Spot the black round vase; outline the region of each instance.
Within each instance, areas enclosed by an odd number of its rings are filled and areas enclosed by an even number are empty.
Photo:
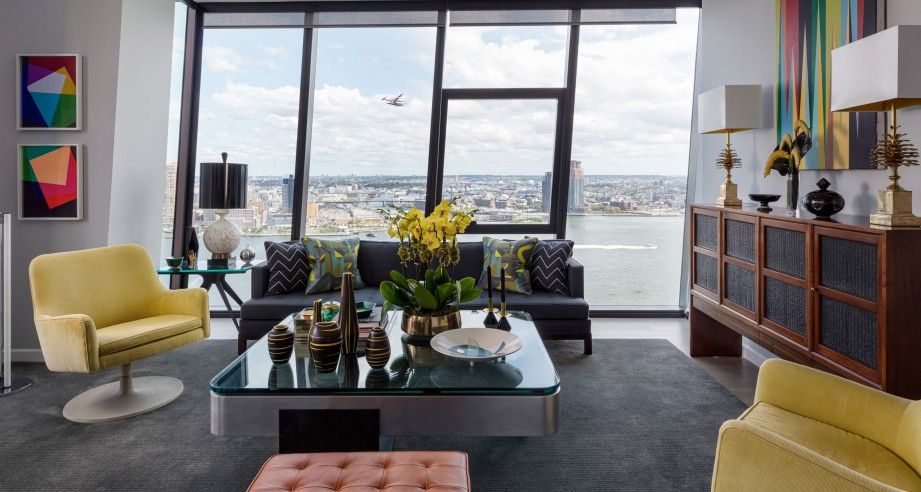
[[[273,330],[268,333],[268,348],[270,359],[276,364],[284,364],[288,362],[293,351],[294,339],[294,332],[286,325],[276,325]]]
[[[804,197],[803,202],[804,207],[810,212],[819,217],[829,217],[841,211],[845,205],[845,200],[841,195],[834,191],[828,190],[830,184],[824,177],[817,182],[819,189],[810,192]]]

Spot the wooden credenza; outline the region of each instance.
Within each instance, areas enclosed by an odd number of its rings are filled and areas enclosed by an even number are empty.
[[[782,210],[771,213],[757,212],[754,207],[735,208],[698,204],[691,207],[690,250],[691,305],[690,316],[691,356],[741,356],[743,335],[781,357],[829,371],[900,396],[921,400],[921,229],[885,229],[870,226],[867,217],[837,215],[831,220],[791,217]]]

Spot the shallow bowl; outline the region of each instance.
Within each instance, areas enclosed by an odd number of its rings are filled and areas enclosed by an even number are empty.
[[[462,328],[443,332],[432,338],[431,345],[434,350],[449,357],[471,362],[492,360],[505,357],[520,350],[522,346],[521,338],[514,334],[503,330],[484,328]]]

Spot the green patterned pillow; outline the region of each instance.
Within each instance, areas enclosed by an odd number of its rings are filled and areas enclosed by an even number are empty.
[[[357,265],[357,259],[360,242],[359,238],[355,237],[343,239],[323,239],[306,236],[301,240],[307,251],[311,267],[306,288],[306,294],[310,294],[337,290],[341,288],[342,277],[344,272],[352,272],[354,281],[354,285],[356,289],[364,287]]]
[[[516,292],[530,295],[532,291],[528,264],[539,238],[527,238],[515,241],[495,239],[484,236],[483,240],[484,256],[484,265],[478,284],[479,288],[487,288],[487,266],[492,266],[493,288],[499,290],[503,281],[508,292]],[[500,280],[502,267],[505,267],[505,278]]]

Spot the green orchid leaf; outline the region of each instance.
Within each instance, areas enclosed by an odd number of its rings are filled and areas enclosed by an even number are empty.
[[[433,310],[437,309],[439,305],[438,301],[433,293],[423,286],[423,288],[416,288],[413,293],[415,300],[421,308],[428,310]]]
[[[403,289],[410,290],[406,277],[403,274],[396,270],[390,270],[390,277],[392,282]]]

